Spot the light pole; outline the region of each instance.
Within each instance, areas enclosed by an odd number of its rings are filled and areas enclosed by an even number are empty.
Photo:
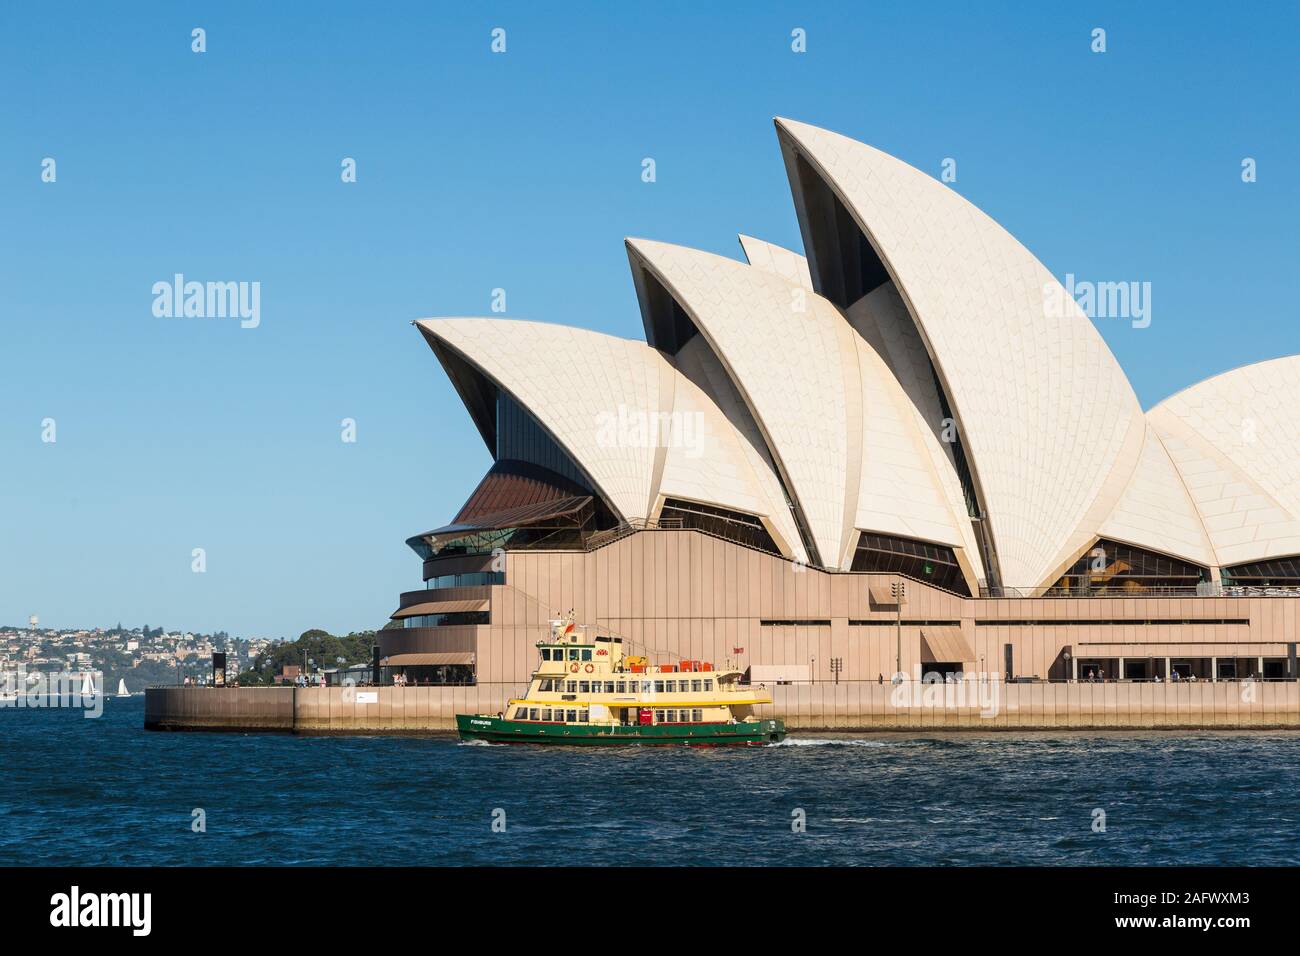
[[[901,581],[893,581],[891,585],[891,596],[893,597],[896,609],[896,675],[901,675],[901,608],[906,596],[905,583]]]

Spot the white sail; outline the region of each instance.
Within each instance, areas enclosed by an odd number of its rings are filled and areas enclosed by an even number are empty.
[[[95,691],[91,674],[87,672],[84,677],[81,693],[81,697],[94,697]]]
[[[116,696],[119,697],[127,697],[131,696],[126,686],[124,678],[120,678]]]

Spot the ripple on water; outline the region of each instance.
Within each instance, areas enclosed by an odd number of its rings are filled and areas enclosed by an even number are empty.
[[[0,710],[5,759],[0,781],[0,864],[592,864],[1208,864],[1281,865],[1300,858],[1300,734],[1181,733],[795,734],[773,747],[701,749],[516,747],[431,738],[299,738],[283,735],[156,734],[142,731],[142,699],[133,699],[90,721],[73,712]],[[1095,808],[1106,811],[1106,833],[1091,831]],[[207,833],[190,830],[195,808],[206,814]],[[504,811],[505,832],[493,831],[494,811]]]

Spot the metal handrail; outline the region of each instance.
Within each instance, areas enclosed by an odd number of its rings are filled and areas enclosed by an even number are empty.
[[[1200,597],[1300,597],[1300,587],[1284,586],[1271,587],[1255,586],[1225,585],[1204,583],[1197,587],[1145,587],[1140,590],[1072,588],[1022,588],[1006,586],[980,588],[980,597],[993,599],[1064,598],[1087,599],[1106,598]]]

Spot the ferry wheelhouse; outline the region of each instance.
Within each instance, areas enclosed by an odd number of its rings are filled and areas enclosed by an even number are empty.
[[[571,616],[551,623],[551,638],[537,643],[540,660],[525,697],[510,700],[498,715],[456,715],[460,738],[493,742],[589,745],[760,745],[780,742],[786,735],[783,720],[754,716],[753,707],[773,702],[767,689],[742,684],[743,671],[727,665],[716,670],[711,662],[688,660],[653,666],[645,656],[625,654],[623,638],[601,634],[589,639]]]

